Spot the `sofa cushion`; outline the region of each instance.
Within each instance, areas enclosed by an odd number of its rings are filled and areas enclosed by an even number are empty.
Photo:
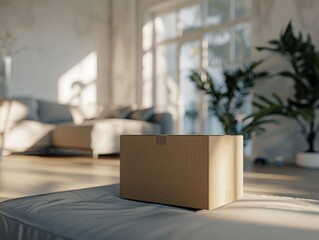
[[[38,104],[37,100],[31,97],[15,97],[11,99],[17,101],[21,103],[25,106],[28,111],[28,113],[25,117],[26,120],[30,120],[39,121],[38,108]]]
[[[120,107],[114,108],[110,110],[106,111],[106,110],[102,112],[98,118],[100,119],[111,118],[119,118],[124,119],[128,117],[132,112],[133,110],[131,106],[127,106],[123,107]]]
[[[73,122],[73,118],[70,109],[68,105],[61,104],[47,101],[40,100],[38,101],[39,107],[39,117],[42,122],[49,123],[50,123]]]
[[[138,120],[146,121],[150,120],[154,113],[154,109],[152,108],[147,108],[145,109],[139,109],[134,111],[130,114],[129,119]]]

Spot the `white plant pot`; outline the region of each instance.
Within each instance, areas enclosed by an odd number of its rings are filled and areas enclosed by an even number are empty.
[[[319,153],[300,152],[299,152],[296,157],[296,164],[299,166],[307,168],[315,169],[319,169]]]

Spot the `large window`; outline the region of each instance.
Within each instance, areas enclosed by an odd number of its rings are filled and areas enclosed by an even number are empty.
[[[189,134],[204,133],[216,134],[221,133],[221,129],[209,110],[206,97],[199,92],[188,78],[191,69],[206,69],[215,77],[216,81],[222,81],[222,74],[223,68],[238,65],[249,61],[251,50],[251,38],[250,34],[251,28],[251,0],[196,0],[166,10],[152,13],[147,16],[143,28],[143,64],[142,68],[143,74],[142,100],[144,106],[153,106],[159,111],[168,111],[172,113],[176,124],[177,133]]]

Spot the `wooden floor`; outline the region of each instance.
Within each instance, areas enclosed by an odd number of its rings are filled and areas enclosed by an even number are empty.
[[[0,201],[8,199],[31,195],[97,186],[107,185],[119,182],[119,157],[108,157],[95,160],[89,157],[48,157],[30,156],[14,155],[3,158],[0,164]],[[281,168],[277,168],[273,166],[255,167],[249,164],[245,164],[244,185],[245,194],[253,194],[274,195],[287,196],[301,198],[319,199],[319,171],[307,170],[298,168],[291,166],[285,166]]]
[[[116,157],[112,157],[96,160],[89,157],[44,157],[34,156],[12,155],[3,158],[0,164],[0,201],[7,199],[31,195],[60,191],[106,185],[117,183],[119,182],[119,159]]]
[[[291,165],[278,168],[274,166],[259,166],[257,167],[250,164],[246,164],[249,165],[245,167],[244,180],[244,189],[245,193],[249,193],[267,195],[285,196],[298,198],[315,199],[319,200],[319,170],[313,170],[305,169]]]

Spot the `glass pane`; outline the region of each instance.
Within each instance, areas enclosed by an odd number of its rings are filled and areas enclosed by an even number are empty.
[[[251,14],[251,0],[235,0],[235,18],[245,17],[246,16],[250,16]]]
[[[180,55],[180,70],[182,70],[189,71],[193,69],[199,69],[200,67],[200,62],[201,52],[200,45],[200,41],[193,41],[195,42],[191,42],[183,44],[181,48]]]
[[[166,108],[168,100],[167,93],[166,77],[164,76],[158,76],[156,79],[156,105],[158,111],[164,111],[168,110]]]
[[[198,4],[193,6],[181,9],[179,13],[179,17],[181,32],[183,33],[188,32],[201,27],[201,17],[202,13],[201,12],[201,8],[200,4]]]
[[[199,99],[200,93],[195,84],[189,80],[189,72],[180,72],[181,95],[183,106],[184,113],[182,117],[183,117],[182,122],[183,120],[183,133],[186,134],[196,134],[200,133],[200,129],[199,112]]]
[[[172,73],[164,76],[158,76],[156,80],[156,110],[159,111],[168,111],[174,115],[172,116],[176,116],[177,111],[178,93],[178,87],[176,79],[176,73]]]
[[[142,29],[143,33],[143,50],[146,51],[151,48],[152,44],[153,30],[153,25],[151,20],[149,20],[145,22]]]
[[[209,65],[214,65],[227,64],[229,61],[229,52],[231,35],[229,30],[222,30],[220,31],[212,32],[206,34],[206,38],[208,46],[208,61]]]
[[[176,73],[177,69],[176,62],[176,44],[169,44],[167,45],[162,45],[158,47],[157,46],[156,53],[156,74],[161,76],[165,75],[169,73]]]
[[[151,107],[153,103],[153,90],[152,71],[152,52],[147,52],[143,57],[143,90],[142,102],[144,107]]]
[[[222,86],[224,82],[224,74],[223,76],[224,68],[222,66],[219,66],[215,67],[210,67],[206,69],[206,70],[213,79],[214,83],[218,84],[218,85]]]
[[[152,67],[153,55],[151,51],[150,51],[145,54],[144,53],[143,60],[143,64],[142,62],[143,66],[142,66],[143,68],[143,78],[152,78],[152,71],[153,71]]]
[[[222,124],[221,123],[211,110],[209,108],[207,116],[206,129],[206,134],[219,135],[225,134],[223,128]]]
[[[176,61],[177,63],[176,56],[176,44],[170,44],[166,45],[162,45],[156,48],[156,72],[157,76],[156,81],[156,110],[161,111],[169,111],[172,115],[174,120],[176,119],[177,111],[178,91],[178,87],[176,77],[177,68]]]
[[[223,126],[215,115],[212,107],[210,103],[211,99],[207,96],[206,100],[208,101],[208,110],[206,122],[206,128],[207,134],[224,134]],[[212,76],[214,82],[219,86],[223,86],[224,81],[224,77],[223,72],[224,71],[223,67],[219,66],[220,67],[215,67],[207,68],[207,72]]]
[[[183,115],[181,116],[183,123],[183,134],[199,134],[200,132],[199,105],[199,98],[200,94],[199,91],[194,83],[190,81],[189,76],[191,70],[200,68],[200,59],[201,55],[200,48],[201,41],[194,41],[192,42],[188,42],[182,45],[180,51],[180,90],[181,95],[180,97],[183,108]]]
[[[229,20],[230,5],[230,1],[228,0],[206,0],[205,3],[206,6],[205,7],[206,15],[205,13],[206,21],[205,19],[206,25],[216,25],[226,21]]]
[[[174,12],[156,18],[155,22],[156,32],[156,41],[159,42],[163,41],[163,40],[176,37],[176,13]]]
[[[241,24],[234,27],[235,31],[235,39],[234,37],[235,43],[235,61],[240,61],[247,60],[250,58],[251,50],[251,24],[249,23],[244,23],[246,24]]]
[[[143,94],[142,104],[144,108],[152,107],[153,105],[153,97],[152,99],[153,93],[153,84],[152,79],[143,79],[143,90],[142,88]]]

